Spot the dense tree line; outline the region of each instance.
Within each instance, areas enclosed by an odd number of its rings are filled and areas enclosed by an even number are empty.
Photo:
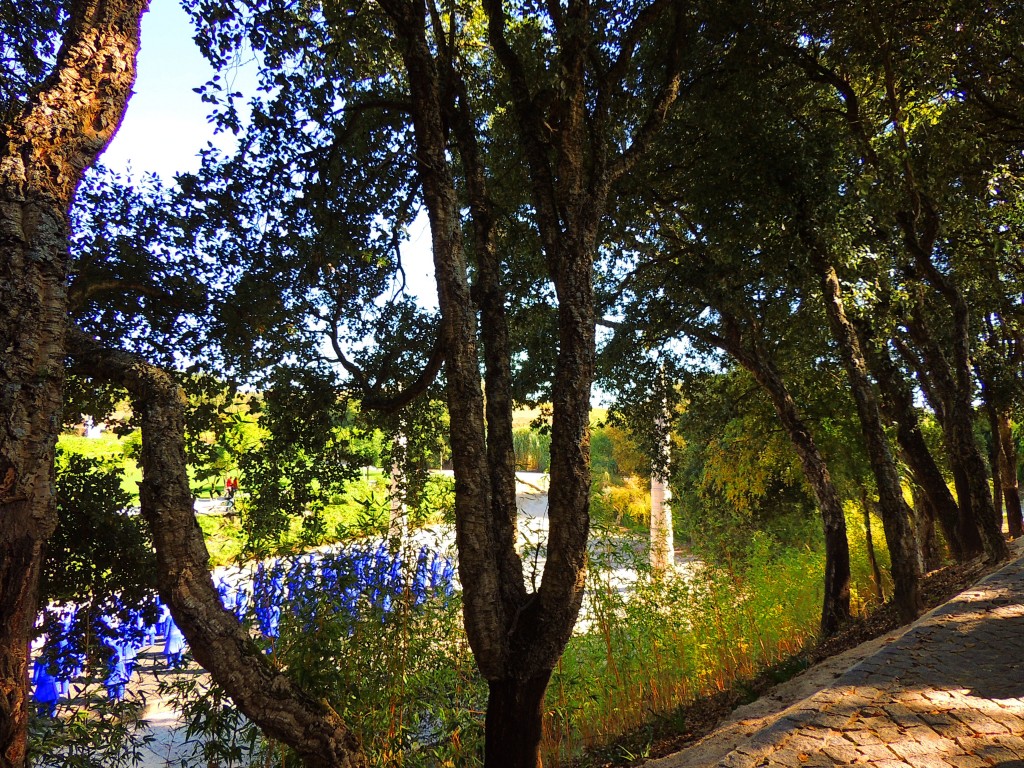
[[[27,711],[27,642],[38,605],[40,567],[54,525],[53,454],[63,399],[79,380],[128,390],[143,431],[141,505],[155,544],[159,588],[198,659],[253,721],[313,765],[362,765],[366,757],[335,711],[270,664],[235,618],[219,606],[186,477],[184,385],[200,371],[259,382],[282,381],[280,423],[301,417],[302,428],[279,445],[312,439],[307,450],[347,450],[323,440],[346,393],[399,429],[418,413],[416,397],[444,396],[456,485],[456,526],[467,635],[488,688],[485,765],[537,765],[544,689],[575,624],[583,591],[588,530],[590,396],[597,375],[647,424],[682,390],[657,384],[657,376],[683,376],[694,359],[744,370],[770,403],[820,512],[827,554],[821,631],[834,632],[849,616],[849,556],[841,494],[828,455],[835,450],[811,415],[830,393],[856,416],[849,438],[864,461],[856,482],[877,498],[892,562],[896,605],[908,620],[919,611],[920,520],[935,521],[955,558],[1006,556],[989,477],[990,467],[1013,533],[1021,529],[1012,425],[1020,391],[1022,67],[1020,4],[886,2],[837,8],[832,3],[632,2],[332,3],[188,2],[202,49],[222,71],[244,51],[255,51],[260,89],[245,105],[217,79],[202,88],[220,126],[239,135],[234,154],[206,153],[202,169],[170,189],[94,179],[82,188],[72,237],[71,208],[82,179],[120,122],[133,81],[142,3],[74,1],[0,11],[5,147],[0,156],[0,511],[0,765],[23,765]],[[517,546],[512,405],[525,400],[550,402],[550,536],[542,582],[527,589]],[[426,313],[405,293],[399,243],[419,210],[428,217],[440,310]],[[920,396],[941,427],[941,454],[922,438]],[[979,397],[993,442],[988,458],[974,435]],[[908,480],[920,494],[922,515],[903,500]]]

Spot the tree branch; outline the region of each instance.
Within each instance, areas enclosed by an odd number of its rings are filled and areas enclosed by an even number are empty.
[[[241,711],[271,737],[288,744],[300,754],[306,765],[321,768],[361,768],[368,764],[354,735],[326,702],[317,702],[281,671],[274,668],[239,621],[222,606],[208,569],[209,557],[201,530],[196,521],[186,468],[184,446],[184,393],[168,372],[124,351],[106,348],[74,327],[69,332],[69,347],[76,372],[123,386],[130,393],[136,413],[141,416],[143,441],[141,460],[144,480],[140,485],[141,512],[150,526],[157,552],[158,582],[161,596],[188,640],[194,657],[230,695]]]

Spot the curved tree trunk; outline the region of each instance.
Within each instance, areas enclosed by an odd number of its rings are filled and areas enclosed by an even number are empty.
[[[897,425],[896,436],[903,460],[911,470],[915,482],[925,496],[940,525],[952,556],[960,562],[981,553],[981,538],[973,537],[974,548],[970,550],[964,544],[958,527],[960,512],[956,502],[922,435],[912,393],[885,348],[873,349],[868,345],[867,362],[878,383],[881,394],[880,405],[885,415]]]
[[[0,158],[0,501],[0,767],[19,768],[25,764],[29,700],[28,647],[38,606],[38,584],[45,543],[57,524],[54,497],[54,448],[61,421],[68,256],[68,210],[83,171],[93,163],[119,126],[134,81],[141,15],[147,6],[145,0],[72,3],[68,28],[52,74],[18,116],[5,126]]]
[[[745,348],[737,322],[721,311],[727,330],[724,337],[705,337],[710,341],[729,353],[749,372],[768,395],[778,416],[798,455],[805,478],[815,496],[822,518],[825,548],[825,574],[821,626],[821,634],[826,637],[835,633],[850,617],[850,558],[845,516],[839,495],[833,483],[827,466],[784,381],[772,362],[752,344],[753,349]]]
[[[274,668],[235,616],[223,607],[209,571],[209,557],[201,529],[196,522],[187,473],[184,446],[185,395],[170,374],[127,353],[105,349],[80,332],[75,332],[73,354],[77,370],[95,379],[112,382],[127,389],[132,399],[134,412],[141,417],[143,482],[139,485],[142,514],[150,526],[157,554],[159,591],[188,641],[195,660],[224,688],[241,711],[271,737],[291,746],[310,768],[356,768],[367,764],[355,737],[331,708],[307,695],[281,670]]]
[[[913,515],[903,496],[901,481],[885,434],[877,401],[867,371],[856,330],[845,314],[838,277],[834,268],[819,251],[816,255],[822,275],[822,286],[827,315],[840,351],[857,408],[869,458],[879,493],[879,504],[891,560],[894,585],[894,601],[903,619],[909,622],[919,615],[922,605],[919,587],[920,570],[914,533],[911,523]]]
[[[826,637],[836,632],[850,617],[850,559],[845,517],[841,501],[833,483],[825,461],[819,451],[810,431],[799,415],[796,405],[780,377],[773,367],[769,366],[756,371],[748,369],[769,394],[777,413],[799,456],[804,474],[816,498],[822,517],[826,555],[824,593],[821,623],[821,634]]]

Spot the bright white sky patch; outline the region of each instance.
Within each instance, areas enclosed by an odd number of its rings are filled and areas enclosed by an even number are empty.
[[[142,18],[142,40],[138,60],[138,75],[135,89],[120,129],[101,159],[102,164],[119,171],[130,171],[136,176],[152,172],[170,181],[176,173],[195,171],[199,166],[198,152],[210,141],[223,145],[228,137],[213,135],[213,128],[207,121],[207,106],[193,90],[209,80],[213,72],[192,39],[193,31],[187,15],[176,0],[153,0],[149,11]]]

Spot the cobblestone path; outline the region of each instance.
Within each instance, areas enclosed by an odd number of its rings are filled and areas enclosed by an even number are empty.
[[[773,724],[756,733],[721,759],[719,765],[729,768],[843,766],[870,766],[877,768],[1024,768],[1024,558],[1016,560],[929,615],[897,640],[840,675],[831,686],[789,708]]]

